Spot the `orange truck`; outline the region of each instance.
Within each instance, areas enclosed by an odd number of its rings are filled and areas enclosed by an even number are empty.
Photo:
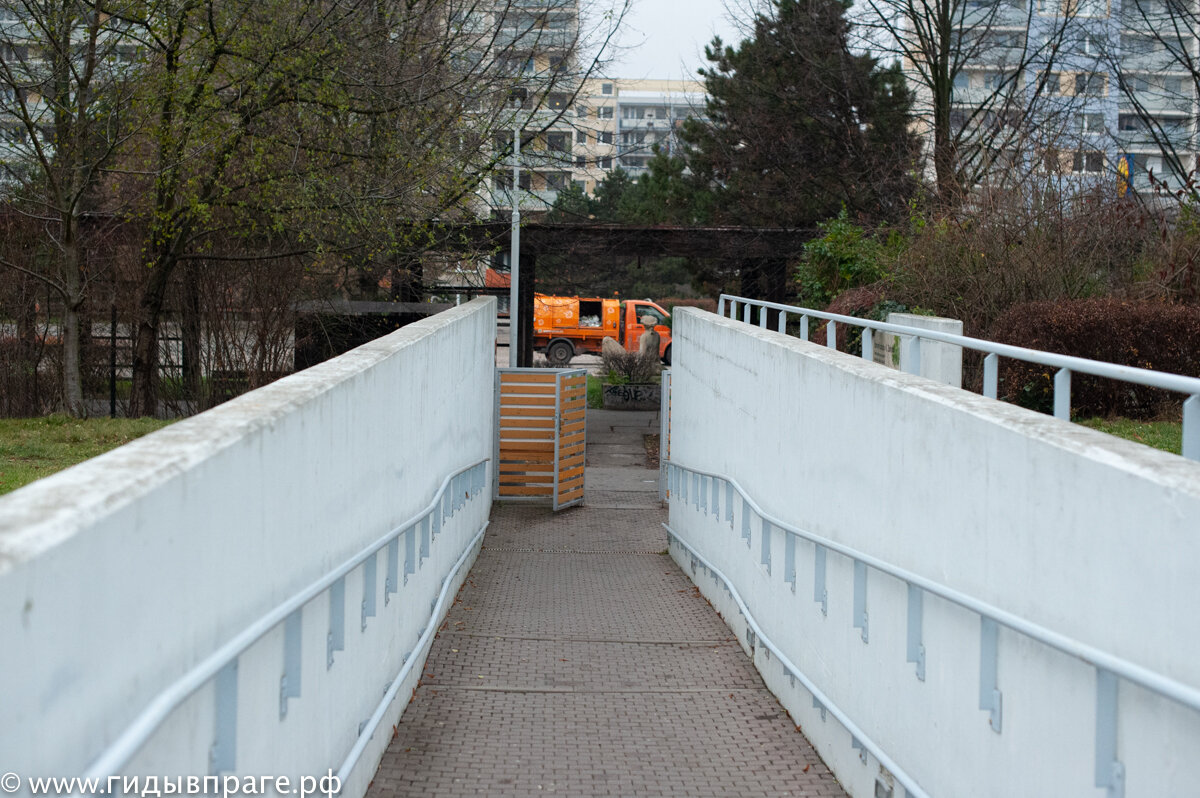
[[[548,296],[536,293],[534,300],[533,348],[544,351],[551,365],[564,366],[578,353],[600,353],[604,337],[613,337],[628,351],[638,351],[640,337],[646,329],[644,322],[650,322],[660,338],[659,357],[669,366],[671,357],[671,333],[668,325],[669,314],[652,301]]]

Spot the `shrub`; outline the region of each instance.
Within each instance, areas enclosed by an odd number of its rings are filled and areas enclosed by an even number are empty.
[[[909,308],[904,304],[888,299],[885,294],[885,284],[881,282],[844,291],[824,309],[831,313],[879,321],[886,321],[888,314],[895,312],[908,312]],[[862,328],[839,323],[836,328],[837,347],[839,351],[859,356],[862,352]],[[817,343],[824,344],[826,340],[826,323],[822,321],[810,330],[810,340]],[[880,345],[876,337],[876,346]]]
[[[608,376],[606,381],[612,384],[642,384],[654,382],[660,373],[659,359],[655,353],[648,353],[644,356],[638,352],[623,351],[607,351],[602,354],[602,361]]]
[[[1092,299],[1071,301],[1032,302],[1014,306],[994,323],[991,339],[1015,345],[1142,368],[1200,377],[1200,308],[1153,302],[1140,302],[1112,299]],[[1124,416],[1134,418],[1153,418],[1178,405],[1182,397],[1171,392],[1072,373],[1072,411],[1079,416]],[[1003,399],[1046,412],[1052,408],[1054,369],[1003,358],[1000,376],[1000,392]]]
[[[825,306],[842,291],[878,281],[885,273],[884,265],[887,255],[885,247],[865,230],[850,221],[844,207],[838,217],[817,224],[822,236],[804,245],[804,256],[796,274],[801,303],[817,307]]]

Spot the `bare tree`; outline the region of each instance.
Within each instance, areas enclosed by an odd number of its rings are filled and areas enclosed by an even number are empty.
[[[1200,191],[1194,177],[1197,164],[1197,98],[1200,94],[1200,52],[1196,49],[1200,36],[1200,18],[1195,0],[1127,0],[1121,4],[1120,19],[1122,34],[1109,40],[1105,52],[1106,63],[1118,74],[1121,104],[1114,140],[1121,153],[1132,160],[1131,181],[1141,173],[1151,173],[1159,194],[1194,202],[1200,199]]]
[[[939,198],[952,203],[1000,167],[1012,168],[1015,155],[1033,140],[1047,148],[1045,133],[1058,125],[1075,95],[1075,84],[1059,80],[1065,57],[1079,47],[1080,29],[1075,23],[1080,14],[1080,4],[1045,0],[865,0],[856,18],[862,46],[898,59],[917,95],[916,114],[931,144],[931,157]]]
[[[24,258],[10,253],[0,265],[29,275],[47,285],[61,302],[61,321],[63,406],[76,417],[85,413],[81,372],[81,312],[96,274],[89,272],[86,254],[89,234],[108,223],[107,210],[98,192],[102,171],[128,136],[129,77],[133,69],[134,51],[122,40],[119,23],[82,0],[2,0],[0,8],[0,184],[7,210],[42,229],[50,257]]]

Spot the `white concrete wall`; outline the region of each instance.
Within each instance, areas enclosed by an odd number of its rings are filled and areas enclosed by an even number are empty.
[[[163,688],[259,617],[423,509],[449,473],[490,456],[493,436],[494,300],[487,298],[444,312],[0,499],[0,770],[27,776],[78,776]],[[327,671],[325,659],[331,605],[326,594],[303,608],[302,696],[291,700],[287,719],[278,718],[283,632],[281,626],[241,656],[238,679],[237,773],[298,778],[337,769],[423,628],[444,577],[489,516],[490,491],[485,490],[449,521],[409,583],[385,605],[386,554],[377,561],[377,615],[361,630],[362,567],[346,576],[346,646]],[[204,687],[178,711],[132,764],[128,772],[170,776],[207,774],[215,692]],[[393,705],[343,794],[361,796],[420,671],[419,665]]]
[[[1200,479],[1200,464],[791,338],[691,309],[676,310],[670,451],[676,463],[734,477],[770,514],[1189,685],[1200,688]],[[838,554],[828,554],[828,617],[813,600],[814,547],[798,543],[796,588],[783,581],[784,535],[771,536],[772,568],[761,565],[762,527],[755,520],[749,545],[741,537],[741,504],[733,527],[672,494],[671,527],[730,577],[767,634],[932,796],[1103,796],[1094,785],[1095,669],[1007,630],[1000,630],[998,683],[1003,695],[1002,733],[994,733],[979,706],[980,620],[975,614],[927,595],[924,610],[925,682],[906,661],[906,585],[871,571],[868,584],[869,643],[852,624],[853,566]],[[1127,768],[1127,796],[1197,795],[1194,766],[1200,746],[1200,716],[1123,682],[1119,700],[1118,756]],[[759,648],[754,657],[765,679],[853,796],[873,796],[880,765],[860,762],[845,730],[832,718],[822,721],[808,694]],[[744,626],[724,589],[700,567],[695,581],[745,642]],[[691,573],[691,559],[677,543],[671,553]]]

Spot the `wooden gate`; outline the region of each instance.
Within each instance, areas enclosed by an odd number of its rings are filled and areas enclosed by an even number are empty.
[[[581,369],[567,370],[498,368],[496,378],[496,469],[495,498],[503,500],[550,501],[556,511],[583,502],[586,411],[586,372]]]

